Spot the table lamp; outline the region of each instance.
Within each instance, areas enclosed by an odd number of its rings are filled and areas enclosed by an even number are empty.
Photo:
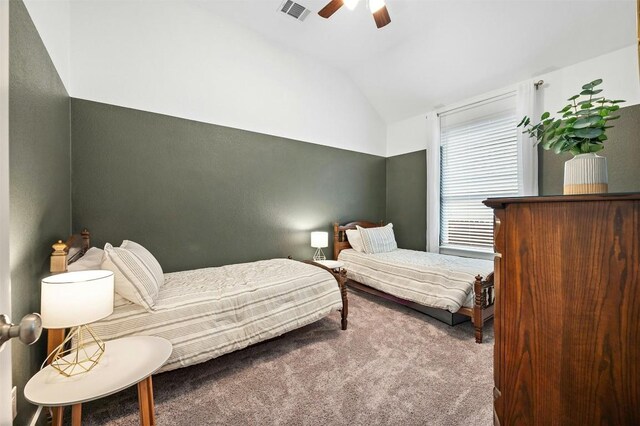
[[[327,260],[322,250],[322,248],[328,247],[328,232],[316,231],[311,233],[311,246],[317,249],[313,257],[313,261],[320,261]]]
[[[105,270],[88,270],[58,274],[42,279],[41,286],[41,312],[43,328],[52,329],[71,328],[70,332],[61,344],[49,355],[52,367],[65,376],[69,377],[89,371],[98,363],[104,352],[105,347],[104,343],[87,324],[105,318],[113,312],[114,296],[114,279],[113,272]]]

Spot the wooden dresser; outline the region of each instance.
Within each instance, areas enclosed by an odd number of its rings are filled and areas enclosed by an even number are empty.
[[[486,200],[485,204],[495,210],[495,282],[494,423],[504,425],[640,425],[640,194],[604,194],[583,196],[530,197]]]

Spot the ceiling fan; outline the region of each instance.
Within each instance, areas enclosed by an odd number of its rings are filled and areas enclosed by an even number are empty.
[[[369,8],[374,18],[377,28],[382,28],[391,22],[391,20],[384,0],[368,0]],[[331,0],[327,5],[318,12],[318,15],[324,18],[328,18],[344,5],[352,11],[358,4],[359,0]]]

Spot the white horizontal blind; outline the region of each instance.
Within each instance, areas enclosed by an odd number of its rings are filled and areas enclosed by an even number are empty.
[[[482,251],[493,251],[493,213],[491,209],[483,205],[482,201],[489,197],[518,196],[518,168],[517,129],[515,96],[507,95],[479,104],[447,113],[441,115],[440,178],[440,248]]]

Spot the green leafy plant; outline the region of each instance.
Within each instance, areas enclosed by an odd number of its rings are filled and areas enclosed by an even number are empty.
[[[553,119],[548,111],[543,113],[538,124],[533,125],[530,118],[525,116],[517,126],[525,128],[523,133],[527,133],[547,150],[552,150],[556,153],[570,152],[575,155],[598,152],[604,148],[604,143],[607,139],[606,130],[613,127],[607,124],[613,120],[618,119],[619,115],[611,115],[621,107],[617,105],[626,101],[623,100],[612,100],[597,96],[604,90],[597,88],[604,80],[598,79],[582,86],[582,92],[567,99],[570,103],[558,112],[561,116]]]

